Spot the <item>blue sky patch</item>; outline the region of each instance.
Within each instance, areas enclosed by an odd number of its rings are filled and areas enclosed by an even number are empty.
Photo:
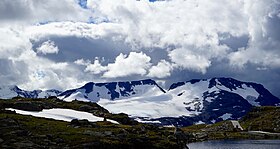
[[[78,4],[83,8],[85,8],[86,10],[87,6],[87,0],[79,0]]]

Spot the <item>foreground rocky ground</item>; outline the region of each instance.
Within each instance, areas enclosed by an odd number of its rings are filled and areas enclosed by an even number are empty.
[[[181,128],[186,132],[191,133],[194,137],[196,141],[215,140],[224,139],[280,139],[280,107],[255,107],[241,119],[239,121],[244,130],[241,130],[234,127],[231,121],[223,121],[210,125],[203,124],[190,126],[189,127]]]
[[[34,100],[30,99],[19,99],[7,100],[0,100],[0,148],[106,148],[110,149],[119,148],[126,149],[141,148],[185,148],[185,144],[193,137],[189,134],[185,133],[179,129],[175,131],[175,128],[167,128],[151,125],[139,123],[128,118],[127,114],[112,114],[96,104],[92,103],[85,103],[76,101],[69,103],[58,100],[54,98],[48,99],[39,99]],[[105,121],[92,123],[86,120],[79,120],[75,119],[70,122],[59,121],[55,120],[21,115],[15,113],[11,111],[6,111],[5,108],[13,108],[32,111],[39,111],[46,108],[59,108],[68,108],[92,113],[97,116],[106,116],[106,118],[114,119],[122,124],[115,124]]]
[[[17,98],[9,100],[0,100],[0,148],[78,148],[106,148],[115,149],[119,148],[123,149],[164,148],[187,148],[186,144],[191,142],[220,139],[280,139],[280,107],[256,107],[239,121],[244,130],[241,130],[234,127],[231,121],[224,121],[209,125],[205,124],[191,126],[182,128],[166,127],[160,127],[153,125],[140,123],[131,119],[125,113],[117,114],[110,113],[105,109],[95,103],[88,103],[79,101],[65,102],[57,99],[54,97],[47,99],[29,99]],[[7,108],[11,108],[29,111],[40,111],[43,109],[60,108],[64,108],[88,112],[96,116],[105,117],[119,122],[121,124],[114,124],[107,121],[94,122],[90,122],[86,120],[79,120],[75,119],[70,122],[59,121],[57,120],[20,115],[12,111],[4,110]]]

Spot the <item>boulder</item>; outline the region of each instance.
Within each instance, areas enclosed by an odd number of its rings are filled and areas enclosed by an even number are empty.
[[[208,138],[208,134],[204,132],[198,132],[200,133],[195,133],[194,135],[197,140],[203,140]]]
[[[114,133],[110,131],[106,131],[103,133],[107,136],[110,136]]]
[[[79,122],[79,120],[78,119],[74,119],[72,120],[71,120],[70,124],[74,126],[76,126],[80,125]]]
[[[84,120],[79,120],[79,122],[80,126],[91,125],[89,121],[86,119],[82,119]]]
[[[81,127],[79,126],[87,127],[91,127],[95,124],[91,124],[87,119],[80,120],[76,119],[74,119],[69,123],[74,127],[78,127],[76,126]]]

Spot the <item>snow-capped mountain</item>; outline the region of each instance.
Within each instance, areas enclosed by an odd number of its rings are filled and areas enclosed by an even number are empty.
[[[163,125],[171,125],[184,126],[196,123],[214,123],[222,120],[231,119],[237,119],[243,116],[250,110],[252,106],[274,106],[280,104],[280,99],[274,96],[260,84],[239,81],[231,78],[213,78],[211,79],[201,79],[203,80],[196,79],[184,82],[180,82],[172,84],[167,92],[155,95],[136,97],[114,101],[106,99],[102,99],[97,103],[110,111],[118,113],[122,112],[126,113],[140,121],[146,122],[159,123]]]
[[[165,118],[153,119],[160,121],[165,124],[170,124],[170,123],[178,125],[189,125],[194,123],[192,122],[201,123],[214,123],[218,121],[230,119],[238,119],[244,115],[250,110],[252,106],[276,106],[280,104],[280,99],[271,94],[271,93],[260,84],[249,82],[244,82],[231,78],[214,78],[210,79],[206,79],[202,80],[196,79],[185,82],[180,82],[172,84],[169,89],[168,93],[172,95],[173,99],[180,100],[184,100],[183,104],[185,105],[186,110],[191,111],[195,114],[191,116],[183,115],[176,118]]]
[[[83,101],[96,102],[111,112],[116,113],[124,113],[128,114],[132,117],[141,122],[156,123],[160,125],[168,125],[185,126],[197,123],[214,123],[222,120],[233,119],[238,119],[246,114],[250,110],[252,106],[276,106],[280,105],[280,99],[271,94],[271,93],[260,84],[249,82],[244,82],[231,78],[214,78],[210,79],[195,79],[184,82],[178,82],[171,85],[167,91],[161,88],[155,81],[150,79],[137,81],[98,83],[90,82],[79,88],[69,90],[62,92],[55,90],[51,90],[43,91],[39,90],[29,91],[20,90],[17,86],[0,87],[0,98],[7,99],[19,96],[30,98],[43,98],[51,96],[56,96],[60,99],[66,101],[78,100]]]
[[[224,94],[220,92],[228,92],[239,95],[248,101],[251,105],[256,106],[258,106],[275,105],[279,103],[279,99],[271,94],[271,93],[260,84],[249,82],[244,82],[231,78],[213,78],[211,79],[206,79],[198,80],[200,79],[195,79],[185,82],[181,82],[175,83],[170,86],[169,91],[174,93],[178,93],[178,96],[184,96],[184,93],[188,90],[192,90],[191,94],[195,96],[200,96],[202,91],[203,93],[202,99],[206,100],[210,103],[212,99],[216,99],[220,94]],[[194,87],[196,88],[194,91]]]
[[[46,98],[52,96],[56,96],[61,93],[61,91],[55,90],[49,90],[41,91],[43,90],[26,91],[21,89],[16,86],[0,86],[0,99],[10,99],[14,97],[18,97],[33,98]]]
[[[165,92],[154,80],[148,79],[146,80],[135,81],[127,82],[120,82],[98,83],[94,83],[92,82],[88,83],[81,87],[77,89],[68,90],[64,92],[59,95],[59,98],[66,101],[78,100],[85,101],[97,102],[101,99],[105,99],[114,100],[124,99],[134,97],[140,97],[149,95],[151,96],[153,95],[165,93]]]

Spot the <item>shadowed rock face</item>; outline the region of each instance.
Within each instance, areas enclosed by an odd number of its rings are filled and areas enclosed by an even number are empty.
[[[250,111],[252,107],[257,106],[277,106],[280,102],[279,98],[271,94],[263,85],[255,83],[249,82],[244,82],[236,80],[232,78],[213,78],[208,80],[204,79],[196,79],[184,82],[175,83],[170,86],[169,91],[175,90],[179,90],[186,85],[191,86],[196,86],[200,82],[204,82],[208,83],[208,88],[201,93],[201,97],[198,97],[202,100],[195,99],[191,102],[189,100],[186,104],[186,110],[191,111],[196,111],[201,113],[193,116],[167,117],[163,117],[158,119],[151,119],[155,121],[157,120],[160,121],[162,125],[166,125],[185,126],[192,125],[196,122],[210,123],[214,123],[219,122],[226,119],[231,119],[235,120],[240,118]],[[243,95],[252,90],[256,93],[256,97],[249,96],[245,97]],[[196,106],[204,108],[189,108],[188,104],[193,102],[197,103]],[[177,95],[179,96],[183,96],[184,92]]]

